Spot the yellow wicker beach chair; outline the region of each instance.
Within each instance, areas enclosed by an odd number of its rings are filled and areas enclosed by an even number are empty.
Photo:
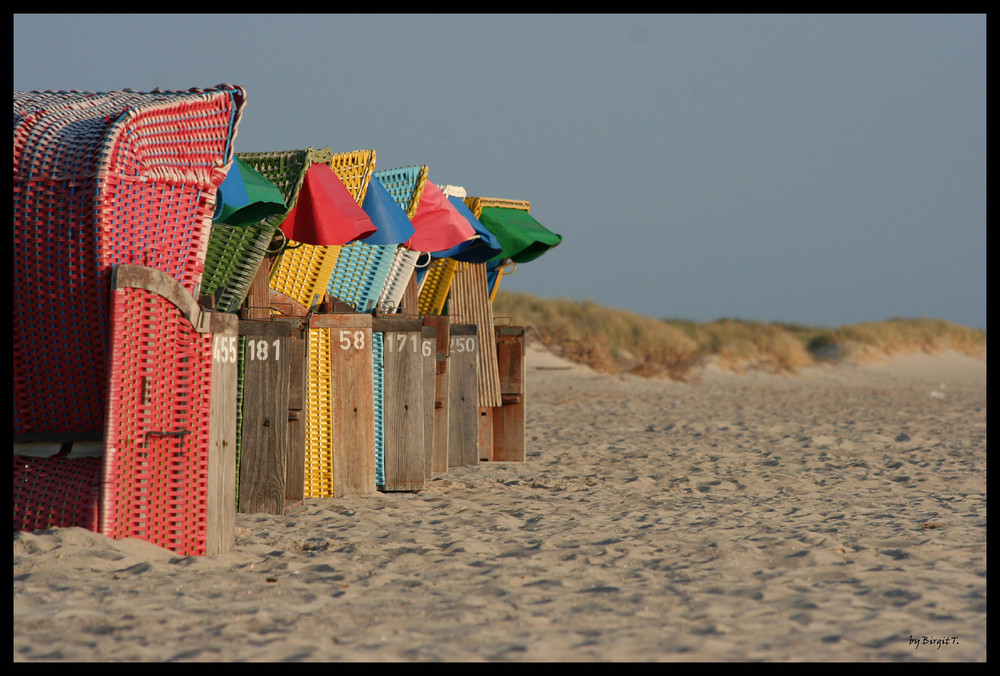
[[[290,210],[294,207],[308,168],[316,163],[328,165],[361,205],[375,164],[376,154],[374,149],[335,154],[328,148],[320,150],[309,148],[301,151],[249,153],[238,156],[282,190]],[[334,245],[327,246],[289,242],[272,270],[270,287],[294,299],[306,308],[315,309],[322,300],[329,285],[341,247]]]

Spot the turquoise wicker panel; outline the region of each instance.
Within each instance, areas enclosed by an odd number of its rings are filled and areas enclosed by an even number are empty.
[[[341,247],[328,288],[331,295],[350,304],[359,312],[371,312],[375,309],[391,267],[396,249],[396,245],[368,245],[362,242],[355,242]]]
[[[379,332],[373,332],[373,339],[374,389],[376,473],[376,486],[385,486],[384,451],[384,381],[383,358],[383,334]]]
[[[415,211],[414,197],[420,197],[416,194],[419,188],[422,192],[422,177],[426,175],[426,166],[412,166],[403,168],[380,170],[373,174],[411,219]]]
[[[236,421],[236,504],[233,508],[238,510],[239,500],[239,486],[240,468],[242,444],[242,429],[243,419],[242,412],[244,397],[245,371],[245,342],[246,338],[243,336],[238,336],[238,353]]]

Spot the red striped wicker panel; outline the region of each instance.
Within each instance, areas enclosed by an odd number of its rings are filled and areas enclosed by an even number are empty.
[[[13,482],[14,506],[14,531],[32,531],[60,527],[79,527],[94,531],[98,530],[99,507],[100,499],[101,458],[93,457],[74,459],[59,457],[42,457],[14,456],[14,478]]]
[[[16,440],[100,439],[103,426],[108,342],[108,284],[111,267],[123,262],[161,269],[193,292],[202,275],[216,190],[232,157],[231,142],[246,99],[241,88],[221,85],[218,89],[149,93],[15,92],[13,157],[14,233],[14,432]]]
[[[172,302],[157,294],[140,288],[124,288],[111,293],[112,338],[100,532],[114,538],[137,537],[185,555],[204,554],[206,541],[207,477],[211,388],[212,334],[197,332]]]

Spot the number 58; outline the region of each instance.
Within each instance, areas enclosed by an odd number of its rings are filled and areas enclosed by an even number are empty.
[[[348,350],[353,346],[354,348],[359,350],[364,349],[365,343],[365,336],[364,332],[359,330],[352,332],[348,330],[341,330],[339,336],[339,345],[342,350]]]

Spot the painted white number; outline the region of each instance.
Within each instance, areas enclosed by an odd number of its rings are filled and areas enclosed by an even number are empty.
[[[339,336],[339,342],[341,350],[347,350],[353,347],[358,350],[364,349],[365,343],[365,335],[363,331],[354,331],[352,336],[352,332],[348,330],[341,330]]]
[[[387,350],[391,352],[403,352],[406,347],[407,338],[409,337],[410,343],[410,351],[416,353],[418,352],[417,341],[417,334],[415,333],[406,334],[402,333],[395,334],[395,347],[393,347],[393,341],[391,338],[386,342]]]
[[[248,358],[252,361],[266,361],[270,358],[269,349],[273,344],[274,352],[274,358],[276,361],[280,360],[280,341],[275,339],[270,346],[266,340],[247,340],[247,350]]]
[[[458,352],[474,352],[476,343],[472,337],[468,337],[464,338],[460,337],[452,337],[451,342],[451,350]]]
[[[213,344],[213,360],[224,363],[237,362],[237,336],[226,336],[216,335]]]
[[[423,342],[422,347],[422,355],[425,357],[429,357],[433,354],[432,341],[428,340]]]

